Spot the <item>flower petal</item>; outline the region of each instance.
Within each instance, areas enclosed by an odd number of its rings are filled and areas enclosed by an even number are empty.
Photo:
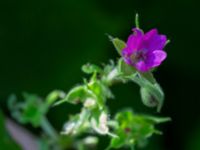
[[[130,57],[132,53],[129,47],[127,47],[122,50],[122,55],[124,59],[125,62],[130,65],[132,64],[131,58]]]
[[[150,67],[143,61],[140,61],[135,64],[136,69],[142,72],[146,72],[149,71]]]
[[[158,33],[157,29],[153,29],[149,31],[150,32],[145,33],[144,40],[148,40],[154,36],[158,34]]]
[[[134,28],[131,30],[135,33],[133,34],[137,34],[139,36],[143,36],[144,34],[142,30],[138,28]]]
[[[133,51],[139,49],[140,46],[142,42],[143,32],[143,31],[137,28],[135,28],[133,29],[134,33],[129,36],[127,42],[127,47],[128,47]]]
[[[153,29],[151,30],[145,34],[143,40],[144,40],[143,43],[143,47],[149,50],[150,51],[158,50],[159,49],[163,49],[167,41],[167,37],[164,35],[159,35],[157,29]]]
[[[167,55],[165,51],[161,50],[155,50],[155,52],[154,50],[152,54],[154,58],[153,59],[152,66],[150,67],[155,67],[159,66],[162,62],[162,61],[166,59]]]

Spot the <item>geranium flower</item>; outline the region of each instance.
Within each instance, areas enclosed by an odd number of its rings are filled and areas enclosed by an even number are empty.
[[[167,41],[167,37],[164,35],[158,34],[158,33],[157,29],[153,29],[148,32],[144,34],[142,30],[138,28],[134,28],[133,31],[134,33],[129,36],[127,41],[126,46],[122,51],[122,55],[124,59],[125,62],[129,65],[133,66],[138,70],[142,72],[147,72],[156,67],[160,65],[162,62],[167,56],[166,52],[162,49],[165,47]]]

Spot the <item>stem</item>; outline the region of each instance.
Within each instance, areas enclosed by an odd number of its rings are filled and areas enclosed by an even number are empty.
[[[134,145],[133,145],[129,148],[131,148],[131,150],[135,150]]]
[[[120,73],[118,72],[118,68],[116,67],[107,75],[106,80],[106,82],[108,86],[111,86],[116,83],[123,82],[123,81],[118,79],[119,76],[120,78]],[[135,75],[130,79],[133,81],[139,85],[139,86],[143,86],[144,83],[143,82],[138,76],[139,75]]]
[[[119,80],[117,80],[117,78],[119,75],[119,73],[117,67],[115,67],[106,77],[105,82],[107,85],[108,86],[112,86],[114,84],[119,82]]]
[[[57,133],[50,123],[46,117],[43,117],[41,124],[41,127],[48,136],[55,141],[58,141],[58,134]]]
[[[114,80],[117,75],[118,77],[118,71],[116,67],[108,74],[107,79],[107,80],[112,82],[113,78]]]
[[[139,17],[138,12],[135,17],[135,22],[136,28],[139,28]]]

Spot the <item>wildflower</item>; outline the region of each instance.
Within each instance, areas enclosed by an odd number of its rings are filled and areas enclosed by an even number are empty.
[[[159,35],[157,29],[153,29],[148,32],[144,34],[142,30],[138,28],[134,28],[133,31],[134,33],[128,37],[128,42],[127,40],[126,46],[122,51],[122,55],[124,59],[125,62],[129,65],[133,66],[138,70],[142,72],[146,72],[150,70],[155,67],[159,66],[166,57],[167,55],[165,51],[163,51],[163,49],[165,46],[167,41],[167,37],[164,35]]]

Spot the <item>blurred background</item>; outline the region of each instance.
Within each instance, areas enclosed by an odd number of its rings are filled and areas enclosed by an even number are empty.
[[[43,97],[56,88],[67,91],[76,84],[82,82],[83,74],[80,69],[83,64],[89,62],[99,64],[108,63],[109,59],[116,59],[119,57],[105,34],[108,33],[116,37],[126,40],[134,24],[134,16],[137,11],[140,16],[140,26],[146,31],[152,28],[158,28],[159,32],[167,35],[171,42],[166,48],[168,54],[168,58],[161,66],[155,74],[166,94],[165,103],[161,114],[156,114],[154,110],[144,107],[140,99],[138,86],[133,84],[115,86],[112,90],[116,95],[116,99],[108,102],[113,114],[123,107],[132,107],[137,112],[147,112],[152,114],[171,117],[173,121],[160,126],[164,133],[162,136],[155,136],[150,141],[150,145],[146,148],[149,150],[200,150],[200,96],[199,92],[200,74],[200,41],[200,15],[200,2],[196,0],[124,0],[122,1],[110,0],[21,0],[9,0],[5,1],[0,1],[0,106],[4,113],[8,115],[7,106],[7,98],[12,93],[19,95],[24,91],[31,93],[36,93]],[[48,114],[49,119],[57,129],[61,130],[64,121],[66,121],[68,112],[75,112],[76,109],[66,104],[53,108]]]

